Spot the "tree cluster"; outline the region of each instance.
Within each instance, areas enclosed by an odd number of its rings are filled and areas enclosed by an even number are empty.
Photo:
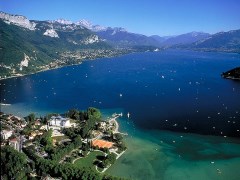
[[[82,144],[81,137],[78,137],[74,138],[73,142],[69,144],[64,147],[59,146],[61,147],[59,147],[50,155],[52,160],[59,162],[61,158],[62,158],[72,151],[73,150],[82,146]]]
[[[27,162],[27,158],[26,155],[17,151],[13,148],[10,146],[6,146],[1,148],[1,177],[4,179],[27,179],[27,173],[29,173],[29,169],[30,170]]]
[[[96,124],[101,121],[101,113],[98,109],[91,107],[86,110],[88,111],[81,111],[74,109],[70,110],[67,112],[67,116],[75,120],[79,120],[77,121],[79,124],[79,128],[74,128],[64,129],[63,133],[69,136],[70,138],[75,136],[79,135],[84,138],[86,138],[90,136],[90,131],[96,128]]]
[[[111,164],[115,164],[114,163],[116,160],[116,154],[112,153],[109,154],[105,157],[104,158],[99,165],[100,167],[105,168]]]
[[[49,152],[52,151],[53,147],[52,131],[52,130],[51,128],[49,131],[43,132],[45,133],[41,136],[40,140],[40,144],[44,146],[45,151]]]
[[[101,112],[97,109],[93,107],[90,107],[86,110],[88,111],[80,111],[76,109],[72,109],[67,112],[66,114],[68,117],[73,119],[82,121],[87,120],[91,118],[101,119]]]
[[[60,177],[65,180],[71,179],[82,180],[90,180],[88,179],[97,180],[120,180],[120,178],[109,176],[111,175],[105,175],[101,176],[100,174],[94,171],[90,168],[81,168],[73,164],[69,163],[61,163],[61,164],[55,161],[44,159],[36,155],[35,155],[33,150],[29,148],[25,148],[25,152],[35,163],[34,167],[35,167],[37,171],[36,171],[38,175],[42,176],[46,176],[48,174],[53,177]]]

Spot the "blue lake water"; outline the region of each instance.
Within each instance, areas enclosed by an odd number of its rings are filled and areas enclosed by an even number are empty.
[[[13,104],[2,107],[2,111],[15,113],[19,115],[25,115],[31,112],[42,114],[49,112],[64,112],[72,108],[85,109],[90,106],[100,108],[107,116],[114,112],[123,112],[125,116],[119,120],[121,129],[129,134],[126,138],[126,142],[129,147],[127,151],[107,172],[111,174],[136,179],[234,179],[240,179],[240,173],[237,169],[240,163],[240,82],[221,78],[220,73],[240,65],[240,54],[204,52],[180,51],[169,50],[160,52],[148,53],[137,53],[114,58],[110,58],[88,61],[76,66],[71,66],[22,77],[9,79],[1,81],[1,102]],[[125,117],[129,111],[130,118]]]

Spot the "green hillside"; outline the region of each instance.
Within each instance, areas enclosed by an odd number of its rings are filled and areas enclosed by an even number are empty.
[[[62,55],[71,52],[73,54],[79,51],[108,50],[113,49],[103,41],[96,42],[89,44],[85,44],[83,40],[90,37],[94,35],[92,32],[84,28],[73,29],[72,31],[61,31],[56,30],[60,38],[55,38],[48,36],[43,35],[45,28],[37,26],[37,30],[32,31],[15,25],[10,25],[1,20],[0,21],[0,56],[1,60],[0,69],[1,70],[0,75],[2,77],[20,73],[21,74],[28,74],[46,68],[45,66],[55,62],[60,63],[60,61],[63,61],[66,63],[72,59],[70,56],[68,57]],[[29,58],[28,67],[23,66],[21,71],[20,65],[21,61],[25,58],[25,54]],[[77,42],[75,44],[72,42]]]
[[[229,52],[235,52],[240,53],[240,30],[231,30],[233,31],[223,32],[217,33],[204,40],[198,42],[192,45],[191,48],[194,48],[198,50],[222,51]]]

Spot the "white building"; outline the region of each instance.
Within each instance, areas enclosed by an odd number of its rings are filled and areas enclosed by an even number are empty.
[[[68,118],[64,118],[59,115],[60,116],[52,116],[49,122],[50,127],[51,126],[64,127],[70,127],[70,120]]]
[[[2,130],[1,133],[2,138],[5,140],[6,140],[12,135],[13,131],[6,130]]]

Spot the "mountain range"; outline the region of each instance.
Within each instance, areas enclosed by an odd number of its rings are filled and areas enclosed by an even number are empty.
[[[89,21],[85,20],[81,20],[75,23],[79,25],[80,25],[94,32],[100,37],[105,40],[109,43],[114,46],[122,47],[137,45],[142,44],[140,45],[150,46],[165,47],[180,44],[190,44],[209,37],[210,35],[209,33],[199,32],[192,32],[180,35],[174,36],[161,36],[163,37],[156,35],[148,36],[140,34],[129,32],[125,29],[120,27],[105,27],[98,25],[94,25]]]
[[[61,66],[80,63],[85,59],[93,59],[101,57],[109,57],[133,52],[171,48],[189,49],[209,51],[219,51],[240,52],[240,30],[235,30],[227,32],[222,32],[214,34],[210,34],[202,32],[192,32],[175,36],[160,36],[156,35],[150,36],[129,32],[125,29],[121,27],[105,27],[98,25],[94,25],[85,19],[74,22],[62,19],[41,21],[31,20],[21,15],[12,15],[4,12],[0,12],[0,56],[1,60],[0,65],[0,79],[9,77],[32,73]]]
[[[128,48],[114,48],[106,42],[95,33],[88,29],[80,25],[61,19],[53,21],[44,21],[28,20],[26,17],[18,15],[11,15],[0,11],[0,56],[1,60],[0,65],[0,79],[27,74],[73,64],[79,64],[85,59],[94,59],[104,57],[110,57],[133,52],[144,51],[147,49],[153,50],[153,47],[145,47],[141,46]]]
[[[205,39],[203,39],[194,43],[189,46],[189,48],[201,50],[207,49],[212,50],[230,52],[235,52],[240,53],[240,29],[238,30],[233,30],[226,32],[220,32],[212,35]]]

